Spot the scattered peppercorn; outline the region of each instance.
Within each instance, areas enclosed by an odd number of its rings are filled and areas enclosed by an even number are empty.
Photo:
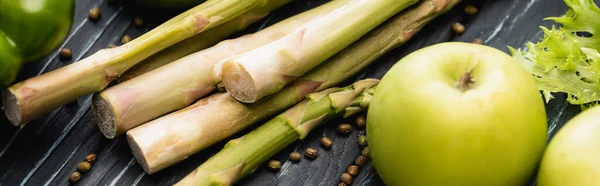
[[[135,17],[134,20],[134,24],[139,27],[143,25],[143,19],[139,17]]]
[[[348,167],[347,172],[349,174],[352,176],[356,176],[358,175],[359,167],[355,165],[352,165]]]
[[[364,115],[361,115],[357,117],[356,118],[355,122],[358,127],[362,128],[366,126],[366,119]]]
[[[74,183],[79,181],[81,177],[81,174],[78,172],[73,172],[70,177],[69,180]]]
[[[343,182],[341,182],[337,185],[340,186],[347,186],[347,184]]]
[[[124,35],[121,40],[121,41],[123,44],[127,43],[131,41],[131,37],[127,35]]]
[[[60,50],[59,55],[60,59],[67,60],[67,59],[71,59],[72,55],[72,51],[71,50],[67,48],[64,48]]]
[[[279,171],[281,167],[281,162],[277,160],[270,160],[268,164],[268,168],[273,171]]]
[[[89,11],[89,17],[92,21],[96,21],[99,20],[100,16],[100,9],[97,7],[93,8]]]
[[[340,124],[340,126],[339,124],[337,128],[338,132],[339,132],[343,134],[347,134],[351,132],[352,128],[353,127],[349,124]]]
[[[366,157],[362,155],[358,156],[355,160],[354,164],[358,166],[358,167],[362,167],[366,161]]]
[[[479,38],[475,38],[477,39],[474,39],[473,43],[478,44],[483,44],[483,40]]]
[[[364,135],[360,135],[358,138],[358,144],[361,146],[359,147],[363,147],[367,146],[367,137]]]
[[[465,30],[464,24],[463,26],[461,23],[454,23],[452,26],[452,30],[456,33],[458,34],[462,34]]]
[[[83,173],[84,173],[90,170],[91,168],[91,166],[89,162],[85,161],[80,163],[77,166],[77,170]]]
[[[311,148],[307,148],[304,154],[306,155],[304,156],[310,159],[316,159],[318,155],[318,151],[315,149]]]
[[[332,140],[327,137],[323,137],[321,140],[321,145],[326,149],[330,149],[332,145],[333,141],[332,143]]]
[[[370,151],[368,146],[367,146],[363,148],[361,152],[361,155],[367,157],[369,155],[369,151]]]
[[[90,163],[93,163],[96,159],[96,154],[89,154],[89,155],[85,157],[85,160]]]
[[[340,176],[340,180],[345,183],[347,184],[351,184],[353,180],[353,178],[350,174],[346,173],[344,173]]]
[[[471,16],[475,15],[478,11],[477,7],[476,7],[472,5],[467,5],[464,10],[466,14]]]
[[[301,154],[297,152],[292,152],[290,155],[290,160],[296,162],[300,160],[301,158]]]

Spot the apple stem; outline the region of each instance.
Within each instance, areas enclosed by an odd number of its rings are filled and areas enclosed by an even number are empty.
[[[464,92],[468,90],[470,87],[470,85],[474,83],[474,79],[471,74],[472,72],[472,70],[469,70],[461,77],[457,83],[457,88]]]

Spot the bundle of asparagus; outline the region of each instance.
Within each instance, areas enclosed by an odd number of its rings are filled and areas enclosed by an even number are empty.
[[[107,138],[113,138],[132,128],[165,114],[185,107],[214,90],[221,80],[212,73],[214,65],[224,58],[245,52],[266,44],[284,36],[302,24],[316,17],[329,12],[348,3],[351,0],[336,0],[294,16],[271,26],[256,33],[229,40],[225,40],[210,48],[194,53],[153,71],[112,87],[94,96],[93,103],[94,112],[99,121],[98,126]]]
[[[21,126],[33,119],[55,108],[75,100],[84,95],[102,90],[113,80],[126,70],[153,54],[183,40],[220,25],[254,9],[267,10],[272,10],[290,1],[287,0],[209,0],[173,18],[141,36],[119,47],[100,50],[94,54],[80,61],[58,69],[24,81],[11,86],[3,95],[4,108],[9,120],[16,126]]]
[[[227,91],[240,102],[253,103],[268,95],[278,92],[287,84],[320,64],[392,16],[409,6],[414,4],[418,0],[353,0],[348,4],[303,25],[292,33],[278,40],[241,55],[231,58],[223,63],[219,74]]]
[[[201,150],[217,142],[226,138],[260,120],[264,119],[301,101],[309,93],[326,89],[343,81],[360,71],[380,56],[405,42],[421,29],[423,25],[452,8],[459,0],[424,0],[413,8],[407,10],[392,18],[351,45],[329,59],[321,65],[288,85],[279,92],[253,104],[244,104],[237,101],[228,93],[217,93],[207,98],[202,99],[183,109],[161,117],[128,131],[127,138],[136,159],[147,173],[151,174],[176,163]]]
[[[305,100],[282,113],[246,135],[230,141],[225,145],[223,149],[177,183],[174,185],[231,185],[240,179],[248,175],[266,160],[297,140],[303,140],[311,130],[317,127],[329,118],[337,116],[342,116],[346,117],[367,108],[375,88],[379,81],[375,79],[367,79],[356,82],[349,86],[342,88],[331,88],[315,93],[309,94]]]

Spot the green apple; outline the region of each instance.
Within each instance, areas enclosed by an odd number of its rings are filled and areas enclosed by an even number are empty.
[[[544,104],[540,93],[537,89],[532,75],[509,55],[491,47],[476,44],[457,42],[447,42],[423,48],[404,57],[385,74],[378,86],[368,111],[367,122],[367,132],[373,163],[382,180],[389,186],[509,186],[526,185],[535,174],[535,170],[541,159],[547,141],[547,122]]]
[[[583,186],[600,185],[600,107],[596,106],[581,113],[565,124],[563,128],[558,131],[551,141],[544,154],[542,159],[538,176],[538,186]]]

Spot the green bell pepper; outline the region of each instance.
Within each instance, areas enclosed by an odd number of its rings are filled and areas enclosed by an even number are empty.
[[[0,88],[7,86],[13,82],[20,69],[23,64],[36,60],[47,55],[53,51],[57,46],[61,44],[67,35],[72,25],[74,12],[74,0],[0,0]]]

